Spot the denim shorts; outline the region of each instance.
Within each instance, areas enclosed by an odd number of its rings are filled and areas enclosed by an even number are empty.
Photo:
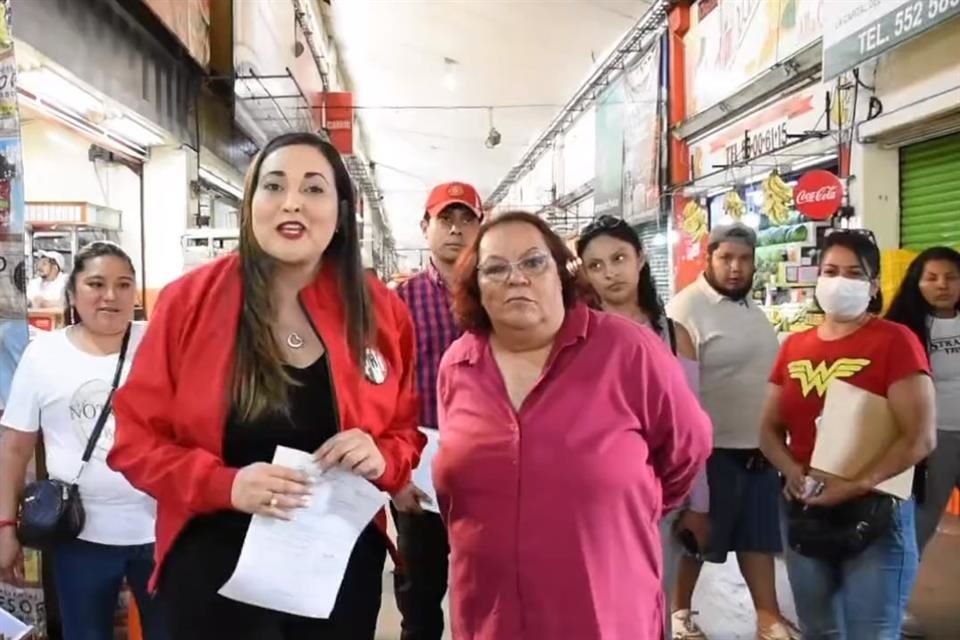
[[[718,563],[725,563],[728,552],[747,552],[777,554],[782,553],[782,542],[779,517],[781,486],[778,472],[762,455],[759,450],[747,449],[728,449],[716,448],[707,462],[708,479],[710,490],[710,508],[711,530],[710,547],[705,555],[705,560]]]
[[[788,548],[785,553],[786,565],[804,640],[900,640],[902,619],[917,573],[919,561],[915,533],[915,503],[911,500],[899,504],[894,522],[890,529],[862,553],[841,563],[832,563],[800,555]]]

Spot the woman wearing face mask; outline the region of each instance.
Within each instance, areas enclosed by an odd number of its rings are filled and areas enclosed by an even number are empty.
[[[907,326],[926,348],[932,369],[937,401],[937,447],[925,463],[925,474],[918,474],[918,481],[924,484],[918,492],[917,527],[917,543],[921,554],[936,531],[952,492],[960,486],[960,348],[960,253],[949,247],[934,247],[924,251],[912,261],[886,316],[890,320]],[[909,637],[924,637],[917,621],[908,614],[904,624],[904,636]]]
[[[145,640],[166,639],[165,620],[147,590],[148,579],[153,570],[155,503],[150,497],[132,487],[123,476],[109,469],[105,460],[114,440],[114,418],[108,414],[90,459],[78,476],[81,460],[107,399],[123,353],[122,381],[140,345],[145,325],[132,322],[136,297],[135,271],[129,256],[115,243],[95,242],[78,251],[66,286],[68,327],[62,331],[40,332],[25,350],[16,371],[2,421],[5,429],[0,440],[0,578],[9,581],[22,575],[22,554],[16,535],[16,517],[28,463],[42,431],[49,477],[70,483],[77,477],[86,518],[78,539],[58,545],[53,552],[53,571],[65,640],[90,640],[112,637],[120,587],[125,580],[130,585],[141,616]]]
[[[786,499],[815,507],[830,507],[839,516],[871,499],[875,486],[915,465],[931,451],[935,442],[933,387],[924,350],[914,334],[902,326],[874,316],[882,308],[878,286],[880,256],[871,234],[857,230],[839,230],[825,237],[815,298],[826,315],[822,326],[788,337],[773,369],[762,425],[761,444],[764,453],[780,470],[786,481]],[[892,516],[879,527],[879,536],[866,549],[836,560],[802,555],[789,546],[784,553],[804,640],[843,638],[850,640],[894,640],[900,637],[902,617],[915,577],[918,563],[912,499],[894,503]],[[816,420],[821,414],[828,385],[836,378],[885,398],[902,434],[888,449],[855,478],[828,477],[808,469],[816,436]],[[807,475],[824,483],[821,492],[808,492],[805,485]]]
[[[646,259],[639,236],[624,219],[603,215],[585,227],[577,240],[576,249],[587,278],[603,310],[623,316],[654,330],[679,359],[691,388],[696,394],[699,390],[699,367],[693,342],[686,329],[666,316],[649,264]],[[664,558],[663,583],[668,602],[675,578],[675,567],[680,546],[677,536],[692,536],[697,549],[706,549],[709,537],[709,490],[705,473],[700,473],[689,500],[681,510],[664,518],[661,529]],[[673,637],[672,626],[668,619],[665,629],[665,639]]]
[[[663,599],[659,589],[661,557],[658,523],[663,513],[679,506],[705,462],[710,446],[710,423],[686,383],[678,363],[654,333],[615,315],[596,312],[577,302],[573,258],[561,239],[536,215],[516,212],[502,214],[481,228],[476,239],[458,263],[454,311],[466,333],[446,351],[437,374],[441,447],[432,467],[441,511],[448,528],[451,552],[451,605],[453,637],[475,640],[658,638],[663,628]]]
[[[341,467],[392,493],[406,486],[425,440],[416,429],[417,406],[413,386],[413,334],[410,316],[398,298],[362,270],[353,187],[336,149],[314,134],[292,133],[271,140],[251,164],[245,186],[239,251],[188,273],[162,292],[131,376],[116,398],[118,436],[109,463],[158,500],[158,595],[166,607],[175,639],[372,639],[375,634],[387,542],[383,512],[363,531],[352,552],[330,619],[309,619],[248,605],[217,595],[234,571],[252,515],[289,520],[308,502],[309,482],[305,473],[271,463],[278,445],[314,453],[319,468]]]

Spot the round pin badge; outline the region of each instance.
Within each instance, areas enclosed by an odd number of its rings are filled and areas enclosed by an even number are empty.
[[[365,376],[371,383],[379,385],[384,383],[387,377],[387,365],[385,360],[380,352],[374,349],[368,347],[365,352],[364,367],[364,372]]]

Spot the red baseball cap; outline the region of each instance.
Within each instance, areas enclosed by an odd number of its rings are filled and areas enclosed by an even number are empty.
[[[435,216],[449,206],[455,204],[460,204],[468,208],[479,218],[483,219],[482,201],[477,191],[472,185],[461,182],[449,182],[437,186],[431,191],[426,204],[426,211],[429,216]]]

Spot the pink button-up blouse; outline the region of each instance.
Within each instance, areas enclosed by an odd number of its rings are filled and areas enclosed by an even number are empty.
[[[448,528],[451,551],[451,615],[454,640],[652,640],[662,636],[661,549],[658,527],[662,514],[682,504],[711,449],[711,424],[690,389],[676,359],[652,331],[628,320],[578,306],[568,312],[542,376],[517,413],[512,407],[487,337],[467,332],[448,349],[441,363],[438,378],[440,449],[432,466],[440,507]]]

